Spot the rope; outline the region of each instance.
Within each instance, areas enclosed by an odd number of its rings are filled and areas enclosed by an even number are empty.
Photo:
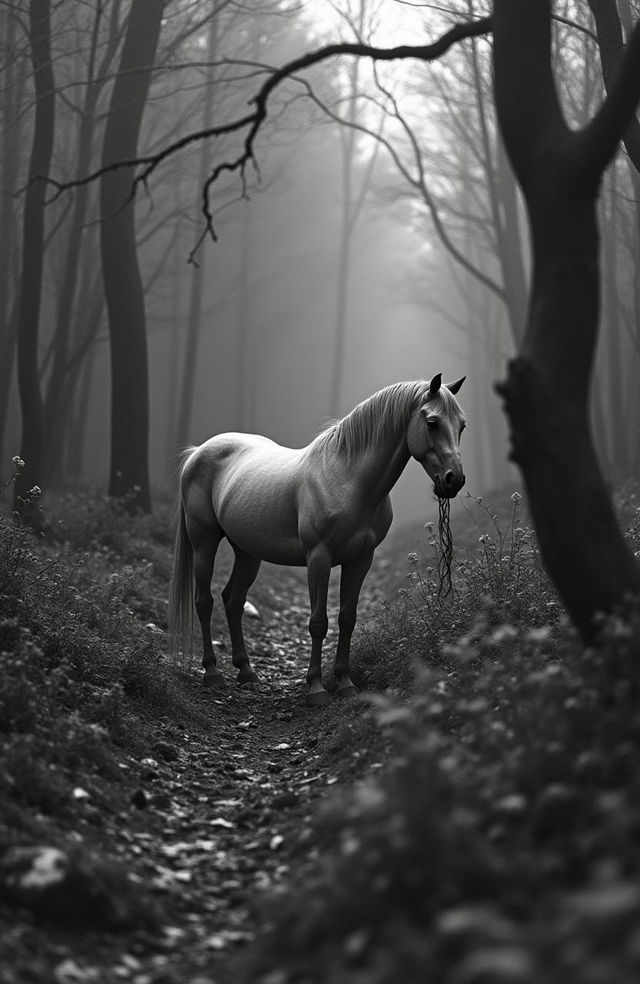
[[[437,601],[440,604],[453,594],[451,571],[453,556],[453,540],[450,525],[450,499],[445,497],[438,497],[439,509],[439,548],[437,561],[438,589]]]

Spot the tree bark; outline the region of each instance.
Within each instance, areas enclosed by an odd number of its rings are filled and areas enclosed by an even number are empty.
[[[616,0],[588,0],[595,21],[603,76],[606,89],[608,90],[618,71],[625,49],[621,20]],[[622,138],[630,158],[636,170],[640,173],[640,124],[634,114],[629,120]]]
[[[0,228],[3,232],[0,242],[0,475],[4,469],[4,439],[17,340],[17,298],[13,297],[9,286],[15,281],[14,271],[17,236],[16,210],[13,198],[16,189],[21,131],[17,110],[21,103],[26,72],[21,69],[21,58],[13,58],[16,42],[16,27],[17,19],[13,11],[4,11],[4,47],[8,54],[2,78],[2,84],[5,95],[1,166],[3,193],[0,197]]]
[[[46,389],[45,410],[46,455],[44,464],[47,480],[52,481],[58,478],[63,467],[62,458],[64,431],[70,404],[70,388],[66,385],[69,351],[72,334],[74,306],[82,266],[80,258],[88,253],[87,234],[85,222],[89,196],[89,186],[81,183],[76,190],[66,248],[56,314],[53,362]],[[93,17],[84,100],[79,117],[77,152],[76,179],[82,179],[89,171],[92,156],[96,123],[96,108],[100,94],[105,84],[105,72],[117,50],[118,3],[112,13],[112,34],[107,40],[101,65],[97,63],[103,13],[103,0],[97,0]]]
[[[24,212],[23,237],[23,258],[18,307],[18,379],[22,419],[21,457],[26,464],[15,483],[15,508],[31,520],[36,518],[25,499],[28,490],[41,480],[43,440],[43,410],[38,367],[38,346],[44,254],[44,223],[45,187],[42,179],[48,176],[52,153],[55,121],[55,99],[51,49],[50,0],[29,0],[29,38],[35,90],[35,119]]]
[[[114,497],[127,496],[133,507],[149,511],[151,507],[148,464],[149,425],[149,390],[146,324],[143,290],[136,248],[134,203],[131,196],[133,168],[125,167],[105,172],[100,183],[101,215],[101,252],[106,304],[108,313],[111,360],[111,452],[109,494]],[[133,0],[117,77],[115,81],[104,136],[102,166],[136,157],[139,135],[160,29],[165,0]]]
[[[571,132],[562,116],[551,67],[551,10],[549,0],[495,0],[493,21],[495,95],[499,121],[507,149],[527,204],[534,256],[533,279],[525,334],[517,357],[510,363],[506,382],[499,386],[510,422],[514,459],[522,471],[545,562],[572,619],[586,641],[597,635],[597,616],[622,606],[627,595],[640,593],[640,572],[621,533],[594,451],[589,424],[588,393],[598,327],[599,305],[599,239],[596,218],[596,201],[602,174],[633,111],[640,88],[640,74],[630,60],[597,115],[580,131]],[[640,33],[626,56],[639,60]]]
[[[205,243],[203,245],[200,262],[192,266],[189,301],[188,321],[177,418],[175,429],[175,444],[177,449],[182,449],[189,443],[198,352],[200,336],[205,267]],[[204,95],[202,122],[203,129],[212,127],[213,121],[215,76],[212,68],[212,75],[208,80]],[[212,15],[209,25],[206,60],[212,64],[216,58],[218,33],[218,21],[216,15]],[[198,194],[205,183],[210,170],[210,150],[206,142],[202,142],[200,150]]]

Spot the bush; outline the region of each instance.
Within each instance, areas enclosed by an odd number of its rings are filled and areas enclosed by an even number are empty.
[[[318,818],[312,842],[323,862],[306,868],[294,892],[290,885],[276,901],[277,925],[246,973],[251,980],[267,967],[284,967],[282,981],[366,980],[370,984],[446,979],[464,984],[636,981],[640,962],[636,916],[640,897],[640,777],[634,764],[640,729],[636,658],[640,610],[631,609],[603,625],[602,646],[586,652],[560,612],[543,571],[531,530],[519,525],[516,498],[506,531],[488,510],[492,530],[478,530],[480,545],[456,562],[456,604],[438,605],[434,573],[410,555],[410,587],[402,590],[400,607],[386,606],[379,621],[357,648],[358,673],[370,684],[392,683],[391,692],[369,698],[376,727],[389,737],[396,752],[384,768],[338,799]],[[633,550],[640,546],[640,511],[634,506],[627,534]],[[400,671],[410,663],[414,667],[411,689]]]
[[[132,716],[131,700],[161,711],[171,707],[168,671],[163,661],[164,634],[159,627],[164,621],[166,583],[147,554],[155,549],[167,555],[166,547],[149,539],[154,522],[147,517],[133,517],[119,504],[86,495],[64,497],[61,513],[65,518],[36,537],[12,517],[0,515],[0,793],[5,823],[15,826],[23,822],[17,806],[21,804],[46,812],[63,813],[70,807],[77,775],[112,778],[120,773],[115,764],[114,744],[136,742],[140,724]]]

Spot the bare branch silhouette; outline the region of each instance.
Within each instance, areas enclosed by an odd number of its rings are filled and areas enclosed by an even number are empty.
[[[265,81],[252,101],[254,110],[232,121],[190,133],[152,154],[115,162],[97,169],[80,179],[63,183],[47,177],[47,184],[56,190],[49,200],[54,201],[65,191],[96,180],[107,171],[126,169],[137,170],[132,179],[131,192],[123,208],[135,197],[139,186],[147,187],[148,180],[161,163],[171,156],[200,141],[246,130],[242,148],[235,158],[220,162],[213,170],[202,188],[202,211],[206,221],[202,239],[207,235],[216,238],[209,197],[212,185],[225,173],[239,172],[244,195],[246,184],[246,168],[251,162],[258,171],[254,150],[256,137],[267,115],[269,98],[274,89],[284,80],[301,71],[333,57],[342,56],[368,57],[376,61],[387,61],[410,58],[431,61],[441,57],[455,44],[465,39],[485,34],[491,30],[491,17],[485,17],[474,21],[457,23],[433,42],[425,45],[402,45],[391,48],[381,48],[360,43],[341,43],[324,46],[286,64],[272,73]]]

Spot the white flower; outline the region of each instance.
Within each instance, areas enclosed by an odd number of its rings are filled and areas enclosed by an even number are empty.
[[[511,496],[511,500],[515,503],[517,503],[521,500],[522,496],[521,495],[518,491],[514,491]]]
[[[22,468],[26,465],[24,461],[20,456],[16,455],[12,459],[13,464],[18,468]]]

